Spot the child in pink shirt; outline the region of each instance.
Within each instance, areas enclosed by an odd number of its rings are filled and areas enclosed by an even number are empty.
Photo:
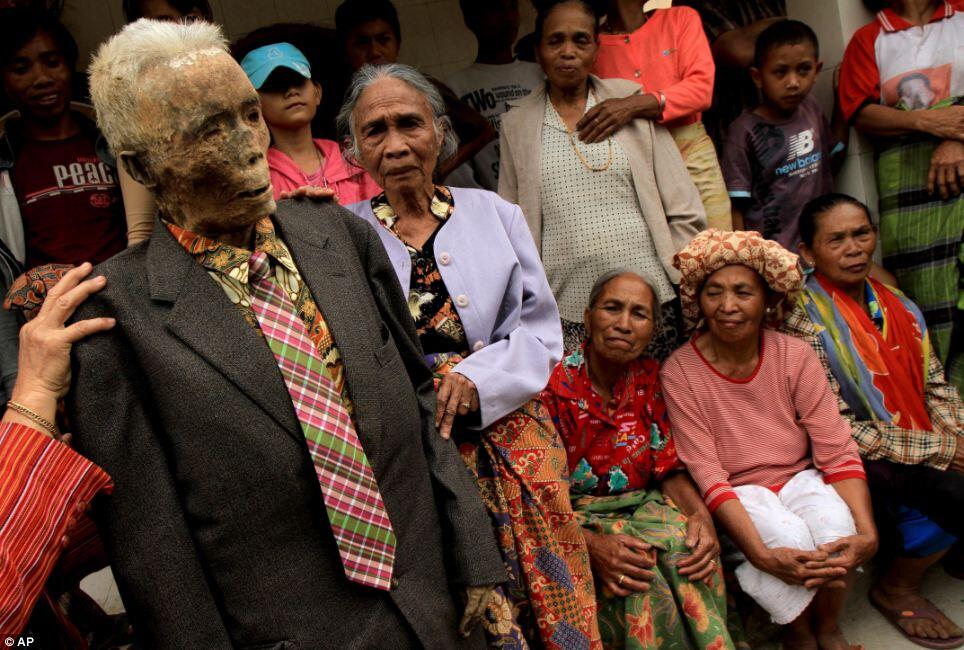
[[[672,7],[643,13],[644,0],[639,0],[629,9],[622,3],[611,0],[606,3],[605,19],[600,29],[598,57],[593,71],[599,78],[621,78],[634,81],[641,86],[641,94],[634,99],[633,118],[655,119],[671,130],[706,210],[709,226],[729,230],[731,226],[730,204],[715,148],[701,121],[701,114],[712,102],[715,65],[698,13],[689,7]],[[580,135],[593,135],[588,125],[580,124]],[[604,117],[605,108],[600,108],[600,117]],[[587,113],[585,122],[595,116]]]
[[[298,49],[287,43],[277,43],[252,50],[242,61],[242,66],[260,96],[262,113],[272,136],[272,143],[267,156],[274,195],[277,200],[282,193],[290,192],[306,186],[329,188],[333,190],[338,201],[345,205],[369,199],[381,193],[381,189],[364,169],[344,159],[338,143],[328,140],[311,138],[311,124],[321,100],[322,86],[311,79],[311,71],[308,61]]]

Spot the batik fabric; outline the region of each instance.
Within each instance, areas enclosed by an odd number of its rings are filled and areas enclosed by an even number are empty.
[[[275,282],[286,291],[305,326],[336,387],[349,414],[354,414],[344,374],[344,365],[332,335],[306,284],[296,266],[290,251],[277,234],[269,217],[256,223],[254,237],[254,248],[271,256],[276,262],[272,268]],[[213,240],[189,231],[169,222],[164,223],[179,244],[199,262],[236,307],[249,325],[261,334],[257,318],[251,306],[251,292],[248,280],[251,251]]]
[[[489,647],[507,649],[538,647],[563,650],[601,648],[595,618],[595,600],[586,545],[569,501],[565,451],[542,402],[533,399],[483,430],[469,430],[463,417],[452,431],[459,452],[478,488],[493,525],[495,535],[509,576],[487,606],[483,627]],[[432,242],[456,206],[448,189],[437,185],[429,208],[440,224],[421,249],[402,239],[412,259],[409,304],[419,338],[435,377],[435,388],[469,353],[464,329],[436,264]],[[398,237],[395,227],[398,218],[384,194],[372,199],[372,210],[380,223]]]
[[[710,585],[700,582],[692,582],[677,572],[676,563],[691,553],[686,544],[686,518],[673,502],[658,489],[642,489],[607,496],[573,495],[573,505],[583,525],[597,534],[625,534],[651,544],[655,549],[656,565],[650,570],[655,574],[648,591],[624,598],[607,595],[602,589],[598,590],[598,621],[604,647],[632,650],[679,650],[697,648],[708,650],[721,650],[735,647],[727,626],[726,592],[721,568],[714,574]]]
[[[631,362],[613,388],[611,400],[606,404],[592,386],[586,361],[588,341],[556,366],[542,397],[566,447],[573,507],[582,525],[598,534],[627,534],[654,545],[657,562],[649,591],[625,597],[610,596],[601,588],[597,589],[598,619],[603,646],[627,648],[733,648],[727,625],[726,593],[720,569],[710,584],[692,582],[677,573],[676,562],[686,556],[686,516],[652,484],[683,467],[676,453],[659,379],[659,363],[649,358]]]

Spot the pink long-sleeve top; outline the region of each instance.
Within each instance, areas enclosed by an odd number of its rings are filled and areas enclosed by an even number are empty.
[[[715,64],[698,14],[693,8],[680,6],[655,11],[641,27],[631,34],[600,34],[600,49],[593,73],[602,78],[623,78],[639,83],[644,93],[658,95],[661,91],[667,100],[660,121],[671,128],[700,122],[702,112],[711,106],[715,72]]]
[[[307,176],[290,157],[274,147],[269,148],[267,156],[271,181],[275,199],[283,192],[289,192],[304,186],[328,187],[334,190],[341,205],[346,205],[370,199],[383,191],[366,170],[345,160],[338,144],[332,140],[314,139],[314,143],[325,159],[324,167],[316,174]]]
[[[733,486],[758,485],[778,491],[798,472],[815,467],[822,472],[827,483],[853,478],[865,478],[863,466],[849,426],[841,416],[817,355],[805,341],[766,329],[761,338],[760,361],[752,375],[744,379],[732,379],[717,372],[696,348],[695,339],[675,352],[663,366],[661,378],[679,455],[699,488],[709,509],[713,511],[727,500],[737,498]]]

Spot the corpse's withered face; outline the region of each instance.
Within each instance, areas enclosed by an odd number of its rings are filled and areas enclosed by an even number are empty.
[[[155,144],[150,151],[138,153],[136,157],[141,166],[141,175],[154,190],[161,212],[169,219],[195,233],[228,241],[237,233],[249,232],[252,225],[275,210],[266,156],[270,138],[261,114],[259,97],[239,65],[226,53],[214,51],[197,53],[149,71],[143,78],[138,98],[140,119],[153,133]]]

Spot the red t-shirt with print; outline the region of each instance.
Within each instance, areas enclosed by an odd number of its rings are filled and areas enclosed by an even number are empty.
[[[64,140],[48,141],[28,140],[20,147],[12,175],[13,187],[19,202],[25,237],[27,268],[49,263],[79,264],[88,261],[96,264],[105,260],[124,249],[126,245],[126,223],[120,191],[114,170],[97,156],[94,139],[88,134],[82,133]]]

